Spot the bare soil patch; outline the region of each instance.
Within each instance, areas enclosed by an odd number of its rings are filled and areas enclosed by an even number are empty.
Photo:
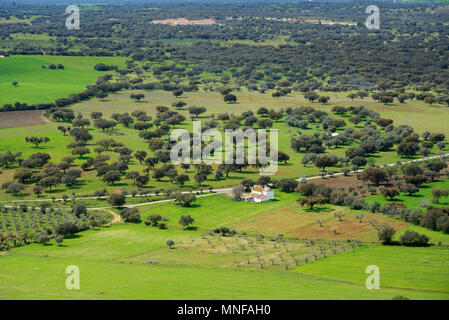
[[[26,126],[30,126],[43,124],[48,122],[43,115],[45,111],[39,110],[28,110],[24,111],[16,111],[0,112],[0,129],[20,127]]]
[[[363,181],[357,180],[357,179],[354,175],[346,176],[341,175],[332,177],[331,178],[327,177],[324,179],[318,179],[310,180],[309,183],[312,183],[318,185],[323,185],[328,186],[334,188],[339,188],[341,187],[346,188],[350,186],[356,187],[357,185],[362,184],[366,185]]]
[[[108,223],[105,225],[107,226],[117,223],[123,222],[122,221],[122,219],[120,215],[119,215],[115,212],[111,210],[103,209],[103,211],[107,212],[113,215],[113,219]]]

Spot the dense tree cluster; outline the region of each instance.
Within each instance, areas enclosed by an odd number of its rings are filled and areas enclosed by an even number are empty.
[[[297,200],[301,206],[308,206],[311,210],[316,205],[326,203],[337,205],[346,206],[354,210],[367,210],[374,213],[379,213],[387,215],[428,228],[449,233],[449,207],[433,207],[428,204],[422,206],[426,209],[408,209],[400,202],[394,202],[394,198],[402,194],[410,196],[417,192],[420,184],[433,181],[439,178],[447,166],[446,161],[436,160],[420,165],[413,163],[400,168],[396,167],[381,168],[369,167],[362,172],[359,178],[373,185],[375,187],[368,187],[368,191],[375,195],[378,191],[383,196],[390,200],[382,206],[377,202],[369,203],[359,196],[365,195],[366,189],[363,185],[358,186],[359,192],[353,187],[343,188],[336,188],[310,183],[299,184],[296,190],[303,196]],[[435,204],[442,197],[449,197],[449,190],[434,188],[432,192]],[[376,226],[383,242],[389,242],[387,234],[391,235],[390,230],[383,225]],[[417,186],[410,182],[418,182]]]
[[[126,82],[127,87],[149,90],[156,88],[170,91],[179,96],[184,92],[198,90],[200,84],[207,91],[218,83],[228,87],[231,79],[240,86],[263,92],[270,89],[275,98],[294,91],[304,92],[308,100],[326,104],[330,96],[316,94],[313,90],[332,91],[360,90],[347,96],[351,99],[368,97],[373,89],[372,98],[382,103],[391,103],[395,99],[402,103],[415,98],[431,105],[435,103],[449,103],[447,63],[448,30],[444,26],[448,15],[440,14],[436,4],[382,3],[382,32],[370,32],[364,25],[366,3],[281,3],[269,7],[265,3],[249,2],[241,3],[205,5],[200,3],[112,4],[83,12],[83,28],[79,30],[66,30],[59,6],[17,5],[4,4],[0,10],[0,17],[6,18],[0,31],[0,39],[11,41],[4,54],[86,55],[91,56],[123,56],[129,58],[126,69],[100,63],[95,66],[97,70],[114,73],[122,77],[135,72],[139,77]],[[61,106],[96,96],[101,97],[122,88],[123,82],[108,84],[106,75],[94,86],[81,93],[56,101],[55,105]],[[218,23],[211,26],[188,26],[176,27],[155,24],[148,28],[148,20],[183,16],[193,19],[214,17]],[[17,34],[49,34],[54,40],[34,42],[15,41],[10,35]],[[52,104],[30,106],[19,102],[3,106],[3,110],[48,109]],[[304,23],[317,17],[333,21],[355,21],[356,25],[313,23]],[[29,17],[31,12],[35,15],[32,23],[8,23],[9,17]],[[160,82],[147,83],[139,76],[150,71]],[[237,97],[230,91],[221,91],[226,102],[234,102]],[[281,36],[287,39],[280,45],[257,45],[265,41],[276,41]],[[220,75],[220,79],[200,77],[205,73]],[[417,95],[403,89],[414,89],[423,92]],[[169,62],[153,65],[147,62]],[[286,18],[295,19],[290,22],[281,21]],[[240,19],[233,18],[238,11]],[[180,84],[184,78],[189,84]],[[53,63],[54,68],[63,68]],[[237,43],[225,43],[232,40]]]

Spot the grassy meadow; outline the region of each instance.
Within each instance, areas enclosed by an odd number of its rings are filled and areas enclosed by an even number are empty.
[[[368,247],[358,248],[354,253],[350,251],[340,255],[334,256],[324,260],[313,262],[304,266],[297,267],[294,271],[304,274],[320,276],[331,278],[338,278],[346,281],[355,282],[361,282],[366,279],[366,275],[363,270],[369,265],[377,265],[380,270],[381,291],[386,287],[410,288],[425,291],[434,291],[449,292],[449,250],[446,248],[419,248],[375,246]]]
[[[182,208],[170,203],[140,207],[143,221],[150,213],[159,213],[167,218],[168,229],[164,230],[139,224],[120,224],[89,230],[66,238],[62,245],[58,246],[53,241],[46,245],[34,244],[13,249],[0,257],[0,299],[55,299],[390,299],[399,295],[414,299],[449,299],[449,282],[446,272],[449,261],[449,249],[445,247],[417,248],[389,247],[373,245],[342,249],[345,242],[341,240],[327,250],[328,257],[305,263],[304,257],[320,251],[322,246],[327,248],[326,235],[314,245],[310,245],[292,235],[288,224],[277,224],[277,232],[284,234],[283,241],[271,241],[275,233],[260,227],[257,234],[265,234],[265,242],[257,241],[254,232],[244,223],[259,217],[270,227],[273,221],[262,218],[267,215],[290,210],[299,217],[295,220],[290,219],[290,224],[310,224],[311,217],[326,216],[323,212],[309,212],[294,206],[295,195],[278,192],[275,202],[259,204],[235,202],[225,195],[200,198],[192,208]],[[373,264],[378,265],[381,271],[381,290],[369,290],[365,288],[365,267]],[[80,268],[81,290],[69,290],[65,288],[65,267],[75,265]],[[228,226],[237,230],[241,236],[227,237],[212,236],[205,234],[209,228]],[[190,230],[184,230],[177,222],[181,214],[189,214],[196,219]],[[353,228],[352,237],[372,240],[363,230]],[[169,249],[165,244],[168,239],[175,240],[175,249]],[[292,256],[299,259],[298,265],[293,263]],[[347,213],[347,220],[353,219],[352,213]],[[265,263],[261,269],[258,256]],[[285,262],[290,263],[288,268],[283,267]],[[147,263],[156,260],[157,264]],[[235,260],[241,261],[238,267]],[[337,225],[342,222],[332,221]],[[335,249],[336,255],[330,252]]]
[[[23,103],[31,104],[48,103],[60,98],[65,98],[71,94],[84,91],[87,84],[95,83],[96,79],[104,73],[95,70],[94,67],[99,62],[116,65],[123,67],[124,63],[124,58],[116,57],[77,57],[55,56],[24,56],[18,55],[0,59],[0,102],[0,106],[4,104],[13,104],[17,101]],[[43,69],[42,66],[62,64],[65,68],[63,70],[55,69],[57,70]],[[19,82],[16,87],[11,84],[15,81]]]
[[[364,283],[351,282],[289,272],[269,272],[262,270],[239,270],[219,268],[209,268],[174,266],[160,266],[106,262],[93,262],[89,260],[78,260],[71,258],[57,259],[48,257],[25,256],[0,257],[0,274],[2,278],[0,285],[0,299],[163,299],[283,299],[390,299],[399,295],[414,299],[449,299],[448,292],[419,290],[404,288],[381,288],[381,290],[366,290]],[[75,263],[80,268],[81,290],[67,290],[65,286],[66,276],[65,271],[66,267]],[[363,268],[360,273],[365,276]]]
[[[406,207],[411,208],[416,208],[420,207],[422,201],[425,200],[430,204],[437,206],[449,206],[449,199],[444,197],[440,198],[438,203],[433,203],[433,196],[431,190],[435,188],[444,189],[449,189],[449,180],[445,180],[437,181],[432,183],[424,184],[419,186],[419,191],[411,196],[407,194],[402,193],[398,196],[394,198],[393,202],[403,203]],[[385,198],[380,195],[374,195],[364,198],[370,202],[378,202],[382,204],[387,203],[392,201]]]

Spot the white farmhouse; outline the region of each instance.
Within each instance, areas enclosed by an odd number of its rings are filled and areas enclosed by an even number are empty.
[[[252,189],[250,194],[246,194],[242,195],[242,199],[249,202],[262,202],[270,200],[274,200],[274,192],[270,187],[266,186],[264,187],[259,185],[255,185]]]

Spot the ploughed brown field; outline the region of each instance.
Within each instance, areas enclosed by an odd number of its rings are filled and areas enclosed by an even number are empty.
[[[44,111],[40,110],[27,110],[25,111],[18,111],[0,112],[0,129],[9,128],[28,126],[43,124],[48,122],[43,115]]]

